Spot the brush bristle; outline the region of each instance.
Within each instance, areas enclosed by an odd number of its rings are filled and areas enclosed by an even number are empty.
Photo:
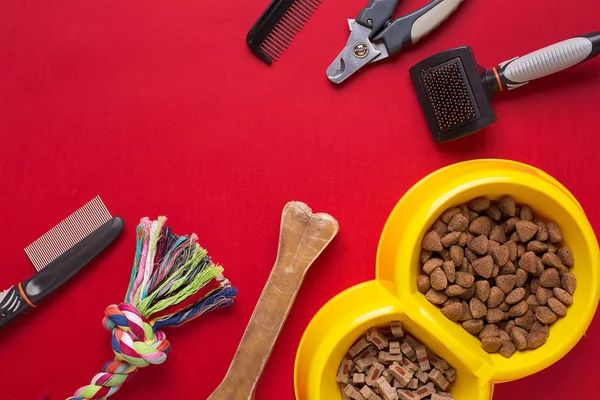
[[[113,217],[109,212],[99,196],[97,196],[62,221],[25,248],[25,252],[38,272],[80,241],[93,232]]]
[[[449,130],[476,120],[478,116],[477,106],[470,86],[466,77],[462,63],[460,58],[456,58],[436,66],[422,71],[421,78],[427,96],[440,131],[444,132]]]
[[[290,45],[296,34],[299,33],[311,17],[318,7],[322,0],[296,0],[290,6],[260,45],[260,49],[273,60],[277,61]]]

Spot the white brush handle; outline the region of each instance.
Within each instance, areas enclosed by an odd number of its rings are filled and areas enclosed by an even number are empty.
[[[417,43],[422,38],[428,35],[450,16],[458,7],[462,2],[464,0],[443,0],[417,19],[412,26],[411,31],[411,37],[412,43]]]
[[[600,54],[600,32],[584,35],[566,40],[549,46],[520,57],[502,63],[493,69],[500,91],[508,89],[509,90],[522,86],[532,80],[541,78],[561,71],[588,60]]]

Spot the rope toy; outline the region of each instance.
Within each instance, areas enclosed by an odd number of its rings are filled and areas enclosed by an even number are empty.
[[[139,368],[165,362],[170,345],[161,329],[170,326],[179,326],[210,311],[232,304],[237,291],[222,274],[223,268],[212,263],[205,250],[198,245],[196,235],[186,236],[176,236],[169,227],[164,227],[166,217],[160,217],[155,222],[143,217],[137,228],[137,240],[135,260],[125,301],[118,305],[111,305],[106,308],[103,326],[112,333],[112,348],[116,359],[105,364],[101,373],[96,374],[90,384],[77,390],[71,400],[102,399],[114,394],[122,385],[133,377]]]

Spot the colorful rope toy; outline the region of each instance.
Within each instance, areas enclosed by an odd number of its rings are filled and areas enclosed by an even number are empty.
[[[128,289],[124,303],[107,307],[103,324],[106,329],[112,331],[112,348],[116,359],[106,364],[100,373],[93,378],[90,384],[77,390],[71,400],[100,399],[113,395],[126,382],[131,379],[138,369],[153,364],[163,364],[170,349],[170,345],[161,329],[170,326],[178,326],[210,311],[232,304],[237,291],[222,274],[223,268],[212,263],[205,250],[198,245],[196,236],[176,236],[169,227],[164,227],[166,217],[160,217],[155,222],[143,217],[137,228],[137,242],[135,260]]]

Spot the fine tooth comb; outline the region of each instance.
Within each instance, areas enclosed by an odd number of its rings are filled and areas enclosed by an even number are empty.
[[[303,28],[322,1],[323,0],[273,0],[252,27],[248,33],[246,41],[251,51],[268,64],[271,65],[273,60],[277,61],[285,51],[291,44],[295,36]]]
[[[71,278],[111,243],[122,231],[124,224],[120,217],[112,217],[106,208],[99,196],[97,196],[25,248],[25,252],[38,272],[29,278],[0,293],[0,328],[6,325],[16,317],[34,308],[46,297]]]

